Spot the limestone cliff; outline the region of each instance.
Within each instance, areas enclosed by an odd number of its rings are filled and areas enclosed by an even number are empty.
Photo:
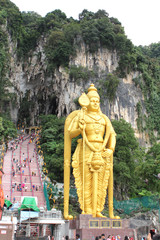
[[[30,125],[34,125],[38,123],[39,119],[38,118],[40,114],[56,114],[60,117],[68,114],[77,108],[75,101],[82,92],[88,87],[91,82],[95,83],[96,87],[99,87],[99,80],[103,76],[114,72],[117,68],[119,59],[116,51],[110,51],[105,48],[99,48],[96,54],[86,53],[86,45],[82,40],[75,57],[70,58],[69,66],[81,66],[96,71],[97,75],[94,78],[84,82],[82,78],[78,83],[73,79],[71,80],[68,73],[65,68],[61,67],[48,76],[46,73],[46,67],[44,48],[45,38],[41,38],[36,49],[25,62],[18,62],[15,51],[15,45],[11,40],[9,44],[10,48],[9,51],[11,55],[11,60],[9,77],[14,87],[10,90],[15,92],[17,96],[17,104],[14,106],[11,105],[11,115],[13,120],[17,123],[18,115],[22,101],[27,93],[27,99],[30,103],[28,110],[30,118]],[[140,88],[136,87],[132,79],[138,76],[138,72],[129,73],[126,78],[121,78],[116,94],[115,99],[110,102],[106,95],[102,104],[101,105],[102,111],[111,119],[118,119],[123,118],[133,126],[136,135],[139,139],[142,145],[147,145],[147,140],[146,136],[138,132],[136,119],[137,119],[136,105],[140,101],[143,107],[143,113],[146,113],[143,102],[143,96]]]

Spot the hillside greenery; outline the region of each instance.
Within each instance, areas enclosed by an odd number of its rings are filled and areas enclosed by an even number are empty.
[[[5,142],[7,147],[7,142],[12,139],[16,137],[17,135],[17,130],[15,125],[8,117],[3,115],[4,116],[0,115],[0,145],[4,142]]]

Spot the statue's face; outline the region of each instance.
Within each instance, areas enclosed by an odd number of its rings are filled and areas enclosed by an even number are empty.
[[[89,110],[92,111],[97,112],[98,111],[100,106],[100,102],[98,97],[93,97],[91,98],[90,99],[90,103],[88,107]]]

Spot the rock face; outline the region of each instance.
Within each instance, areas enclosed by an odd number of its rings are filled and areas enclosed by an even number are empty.
[[[84,82],[82,78],[78,83],[73,79],[71,80],[67,71],[61,67],[48,76],[46,73],[46,66],[44,50],[45,39],[41,38],[36,49],[25,62],[19,62],[16,57],[15,46],[10,40],[10,48],[11,60],[9,78],[13,85],[15,87],[9,90],[17,94],[17,104],[13,107],[11,105],[11,115],[13,120],[17,122],[23,99],[27,96],[27,100],[30,104],[28,106],[28,114],[30,117],[29,124],[33,125],[38,123],[38,116],[41,114],[56,114],[60,117],[66,115],[77,108],[75,102],[75,101],[85,89],[87,89],[90,83],[94,82],[96,87],[99,87],[99,81],[102,77],[107,76],[108,73],[114,73],[114,72],[118,66],[118,57],[116,51],[112,52],[106,49],[99,48],[98,53],[94,54],[86,52],[86,46],[82,41],[77,51],[76,57],[72,57],[70,60],[69,66],[81,66],[93,71],[96,72],[96,77]],[[137,119],[136,105],[139,101],[142,106],[142,114],[146,114],[143,102],[143,96],[141,90],[134,85],[133,78],[139,76],[137,72],[129,74],[126,78],[121,79],[116,93],[115,99],[111,102],[104,95],[104,100],[101,106],[102,111],[111,119],[118,119],[123,118],[132,125],[136,133],[136,135],[143,146],[147,146],[146,137],[138,132],[136,119]]]

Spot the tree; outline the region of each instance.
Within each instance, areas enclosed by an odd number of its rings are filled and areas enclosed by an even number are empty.
[[[60,10],[58,9],[49,13],[45,16],[46,29],[52,29],[54,30],[61,29],[64,24],[67,23],[67,18],[65,14],[66,13],[64,13]]]
[[[3,117],[0,117],[0,141],[2,141],[2,138],[4,140],[6,144],[8,144],[6,143],[10,140],[8,139],[12,139],[16,137],[17,136],[17,132],[15,124],[9,119],[3,115]]]
[[[104,99],[104,96],[108,98],[111,101],[113,101],[116,95],[117,87],[118,89],[119,81],[120,81],[117,76],[110,73],[106,76],[106,78],[104,79],[99,81],[99,88],[100,94],[102,99]]]
[[[74,52],[71,43],[69,43],[65,37],[64,33],[61,31],[52,31],[48,39],[45,49],[47,60],[49,64],[48,65],[48,71],[53,71],[55,67],[59,67],[60,65],[64,66],[68,66],[69,60],[70,55]]]
[[[66,119],[62,118],[58,119],[55,115],[49,115],[45,116],[40,116],[42,128],[41,139],[41,143],[42,149],[44,153],[44,157],[49,174],[47,175],[49,176],[51,180],[56,180],[62,182],[63,180],[63,162],[64,136],[64,120]]]
[[[44,153],[44,157],[48,171],[48,175],[52,181],[55,180],[61,182],[63,182],[63,173],[64,167],[63,169],[64,155],[64,127],[65,119],[64,117],[60,118],[58,118],[54,115],[46,115],[48,116],[42,115],[44,116],[40,116],[42,128],[41,137],[41,146]],[[76,144],[77,138],[72,141],[72,154],[74,150],[76,146]]]
[[[86,9],[85,8],[82,12],[82,13],[79,14],[79,20],[81,21],[85,19],[85,20],[89,20],[93,19],[94,15],[94,13],[90,11],[89,11]]]
[[[105,18],[103,17],[107,17],[110,15],[104,10],[99,10],[94,14],[94,18],[96,19]]]
[[[117,135],[116,140],[116,146],[114,156],[114,177],[115,191],[115,195],[117,195],[117,197],[122,197],[123,200],[127,197],[134,197],[137,195],[139,186],[137,180],[137,175],[135,171],[136,166],[137,166],[142,159],[144,154],[143,150],[139,148],[139,144],[137,140],[134,135],[134,131],[129,123],[122,119],[118,120],[120,121],[114,120],[112,122],[113,126]]]
[[[152,194],[159,194],[160,190],[160,181],[158,177],[158,175],[160,172],[160,143],[155,143],[147,152],[145,155],[144,161],[141,162],[137,167],[137,171],[140,177],[142,184],[143,182],[141,191],[146,190]]]

